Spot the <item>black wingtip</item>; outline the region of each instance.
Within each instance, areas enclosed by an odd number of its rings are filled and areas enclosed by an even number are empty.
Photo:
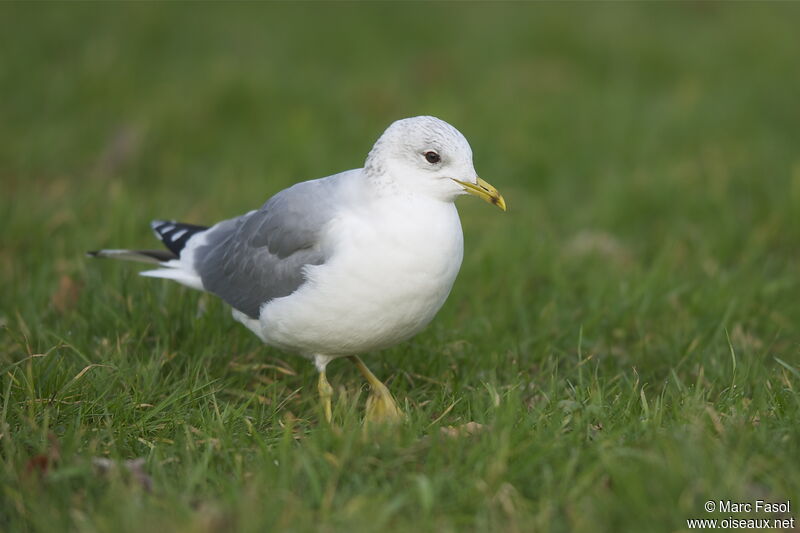
[[[89,251],[85,252],[85,255],[88,257],[101,257],[99,253],[99,251],[95,250],[93,251]]]
[[[151,227],[156,235],[169,250],[177,256],[179,256],[181,251],[192,236],[208,229],[208,227],[171,221],[155,220],[151,222]]]

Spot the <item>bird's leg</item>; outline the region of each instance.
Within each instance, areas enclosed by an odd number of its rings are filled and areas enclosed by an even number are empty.
[[[332,403],[333,389],[326,377],[326,367],[332,358],[320,355],[316,355],[314,358],[314,363],[317,368],[319,373],[318,384],[318,391],[324,415],[328,423],[331,423],[332,419]]]
[[[371,392],[366,405],[366,410],[365,423],[367,424],[375,422],[380,423],[396,423],[404,420],[404,415],[397,406],[395,401],[391,393],[388,389],[366,366],[358,356],[350,356],[349,358],[358,368],[370,385]]]
[[[327,380],[325,370],[324,370],[319,373],[318,386],[318,391],[325,417],[328,423],[331,423],[332,419],[332,401],[333,389]]]

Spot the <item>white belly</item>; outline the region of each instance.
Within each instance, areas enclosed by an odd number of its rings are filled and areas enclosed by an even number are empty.
[[[339,218],[329,231],[325,245],[336,251],[323,265],[306,267],[308,281],[291,295],[271,301],[261,309],[260,319],[244,322],[268,344],[305,355],[346,356],[385,348],[407,339],[420,331],[430,322],[447,298],[459,269],[463,255],[463,237],[457,211],[453,204],[420,199],[414,202],[425,202],[424,208],[408,204],[374,205],[370,213],[350,213]]]

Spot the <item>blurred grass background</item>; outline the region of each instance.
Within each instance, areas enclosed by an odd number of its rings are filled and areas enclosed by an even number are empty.
[[[701,509],[707,499],[799,501],[800,383],[800,132],[799,5],[695,2],[665,4],[437,3],[381,4],[1,4],[0,9],[0,324],[0,484],[0,529],[7,531],[102,531],[349,530],[670,531],[686,529],[685,519],[712,517]],[[373,142],[392,120],[429,113],[455,124],[472,143],[477,171],[503,192],[511,209],[506,216],[478,202],[460,201],[466,244],[464,266],[449,301],[428,330],[410,342],[367,359],[405,405],[411,422],[394,434],[364,439],[359,424],[361,381],[345,362],[330,366],[340,434],[319,423],[311,364],[261,346],[217,301],[182,288],[139,278],[131,265],[86,261],[85,249],[154,246],[147,222],[156,217],[206,224],[250,210],[290,183],[360,166]],[[97,457],[120,461],[144,457],[143,470],[98,472]],[[475,436],[450,437],[440,430],[472,422],[489,428]]]

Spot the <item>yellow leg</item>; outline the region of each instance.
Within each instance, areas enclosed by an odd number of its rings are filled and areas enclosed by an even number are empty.
[[[396,423],[404,420],[404,415],[397,406],[393,397],[388,389],[366,366],[358,356],[352,356],[348,358],[354,363],[370,385],[371,392],[366,405],[366,410],[365,423],[368,424],[373,422],[382,423]]]
[[[327,380],[325,370],[319,372],[318,386],[318,390],[324,414],[328,423],[332,422],[332,401],[333,389]]]

